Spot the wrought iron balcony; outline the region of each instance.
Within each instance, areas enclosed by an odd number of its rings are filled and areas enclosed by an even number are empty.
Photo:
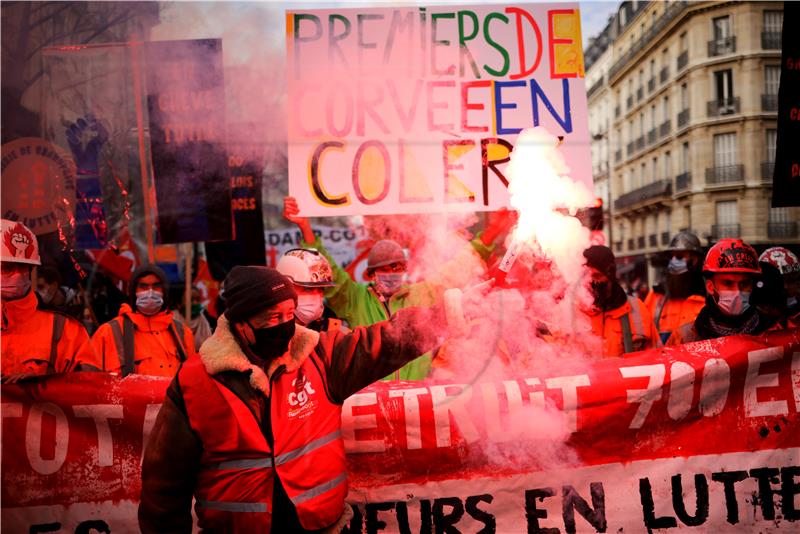
[[[774,112],[778,110],[778,94],[762,94],[761,97],[762,111]]]
[[[768,223],[768,238],[796,238],[798,235],[798,225],[796,221],[790,222],[772,222]]]
[[[762,182],[772,182],[773,180],[775,162],[762,162],[761,167],[761,174]]]
[[[683,110],[678,113],[677,119],[678,129],[682,128],[688,124],[690,119],[690,112],[689,108]]]
[[[633,105],[633,95],[629,95],[626,100],[626,106],[627,110],[628,110],[632,109]]]
[[[714,117],[735,114],[739,113],[740,109],[740,101],[739,97],[732,97],[734,98],[729,98],[713,100],[708,102],[707,107],[708,117]]]
[[[669,67],[665,66],[661,69],[659,79],[662,84],[666,82],[669,76]]]
[[[711,226],[711,236],[713,240],[716,240],[724,238],[739,238],[741,233],[740,228],[740,224],[716,224]]]
[[[659,137],[662,138],[666,136],[670,133],[671,129],[671,121],[668,119],[662,123],[659,127]]]
[[[636,144],[636,150],[641,150],[644,148],[645,144],[645,140],[644,136],[640,136],[640,137],[636,139],[635,146]]]
[[[636,92],[636,95],[637,103],[641,101],[643,99],[644,93],[643,87],[639,87]]]
[[[648,92],[651,93],[655,90],[656,84],[656,77],[652,77],[648,80],[647,84]]]
[[[619,210],[626,209],[637,204],[654,200],[670,197],[672,193],[672,184],[671,180],[659,180],[657,181],[632,191],[621,196],[615,200],[614,205],[615,209]]]
[[[677,61],[677,70],[680,71],[687,66],[688,62],[688,50],[684,51],[678,56]]]
[[[708,53],[709,57],[713,57],[726,54],[733,54],[736,50],[736,36],[732,36],[713,40],[708,42]]]
[[[661,244],[664,245],[668,245],[670,241],[670,233],[668,232],[662,232],[661,235]]]
[[[676,176],[676,192],[688,191],[691,187],[691,172],[684,172]]]
[[[782,49],[782,37],[780,32],[768,32],[766,31],[761,33],[761,43],[763,49]]]
[[[741,164],[735,165],[719,166],[710,168],[706,168],[706,185],[718,185],[742,183],[744,182],[744,166]]]
[[[627,156],[631,156],[633,154],[634,150],[634,142],[628,142],[626,148],[626,152]]]
[[[647,141],[648,145],[655,143],[657,134],[657,132],[656,128],[652,128],[654,129],[649,130],[647,134]]]

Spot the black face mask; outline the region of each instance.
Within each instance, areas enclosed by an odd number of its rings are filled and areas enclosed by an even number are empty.
[[[295,322],[293,319],[271,327],[256,329],[248,322],[253,331],[255,342],[249,345],[250,348],[257,356],[266,360],[270,360],[281,356],[288,350],[289,343],[295,332]]]

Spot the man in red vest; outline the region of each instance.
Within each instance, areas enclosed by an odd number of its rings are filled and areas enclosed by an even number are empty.
[[[439,308],[409,308],[394,315],[391,320],[345,333],[341,331],[319,333],[297,324],[294,319],[297,297],[291,280],[270,267],[236,266],[223,283],[227,308],[211,338],[200,348],[199,357],[187,359],[170,385],[149,439],[143,461],[139,524],[143,533],[192,532],[191,502],[194,496],[199,529],[217,532],[338,532],[353,514],[345,504],[348,487],[343,440],[341,436],[341,407],[346,398],[435,346],[441,329],[443,311]]]

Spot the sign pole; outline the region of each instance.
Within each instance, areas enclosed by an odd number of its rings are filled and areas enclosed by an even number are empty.
[[[142,182],[142,198],[143,202],[148,263],[154,263],[154,255],[153,232],[150,208],[150,189],[147,174],[147,163],[144,138],[143,111],[142,101],[143,95],[141,75],[141,62],[139,49],[141,43],[132,43],[131,52],[133,71],[134,94],[136,109],[136,115],[141,182]]]

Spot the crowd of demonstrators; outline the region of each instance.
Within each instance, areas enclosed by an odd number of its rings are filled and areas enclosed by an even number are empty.
[[[444,290],[450,287],[461,287],[470,281],[470,273],[464,266],[477,259],[484,262],[494,245],[490,240],[501,233],[492,225],[483,235],[476,238],[440,270],[440,274],[415,283],[407,284],[407,272],[408,262],[400,243],[387,239],[376,242],[368,254],[365,276],[369,283],[358,283],[342,267],[337,265],[313,231],[307,218],[300,216],[296,200],[286,196],[284,203],[284,218],[297,225],[301,233],[304,248],[316,250],[327,259],[333,270],[333,284],[326,288],[324,295],[332,311],[351,327],[371,325],[388,319],[399,310],[413,306],[430,306],[441,301]],[[430,370],[432,354],[422,354],[385,379],[418,380],[426,378]]]
[[[800,262],[795,254],[783,247],[771,247],[763,252],[758,261],[763,270],[770,270],[774,274],[771,278],[772,282],[764,293],[764,306],[769,308],[778,313],[780,324],[785,327],[800,327]],[[760,292],[757,287],[756,296],[756,301],[763,300],[759,296]]]
[[[176,321],[184,323],[191,331],[193,338],[195,351],[198,351],[203,342],[211,336],[216,325],[216,319],[211,316],[205,308],[203,304],[203,296],[200,288],[193,285],[190,289],[190,304],[189,317],[187,321],[185,305],[185,298],[176,299],[178,302],[178,308],[173,312],[173,316]]]
[[[0,353],[2,358],[1,379],[3,383],[13,383],[34,376],[78,370],[91,370],[93,359],[88,335],[83,325],[76,319],[59,311],[43,309],[32,287],[32,268],[41,265],[37,239],[29,229],[21,223],[3,219],[0,223],[0,306],[2,310],[2,322],[0,334]]]

